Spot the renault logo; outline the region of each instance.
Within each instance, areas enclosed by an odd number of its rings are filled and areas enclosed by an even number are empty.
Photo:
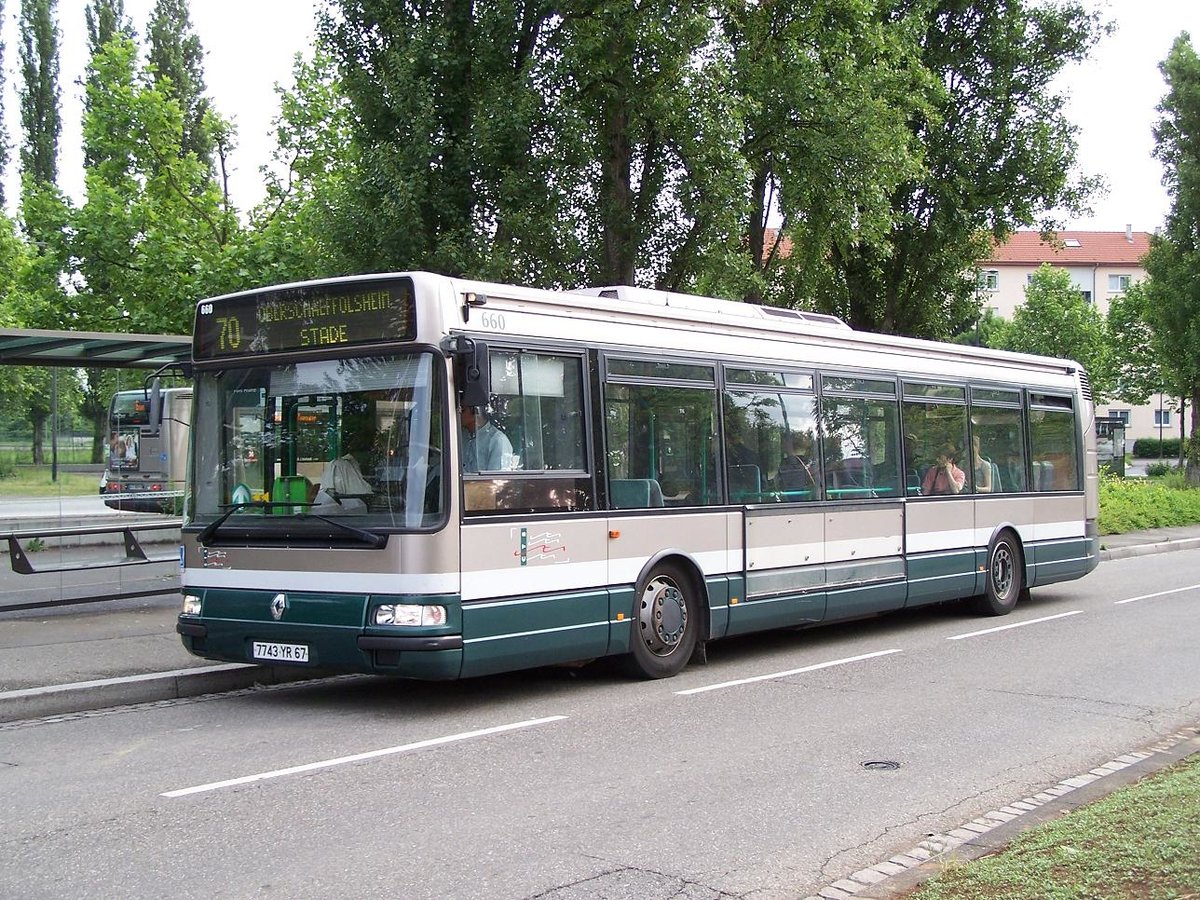
[[[275,595],[271,603],[271,614],[276,621],[281,619],[287,607],[287,599],[285,594],[281,593]]]

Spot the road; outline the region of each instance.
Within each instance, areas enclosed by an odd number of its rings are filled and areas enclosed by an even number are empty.
[[[603,670],[546,669],[447,685],[352,677],[0,726],[0,895],[15,897],[178,897],[633,898],[800,897],[948,829],[1199,720],[1200,550],[1109,561],[1083,581],[1039,590],[1007,619],[980,619],[946,606],[817,630],[753,636],[710,645],[709,660],[668,681],[631,682]],[[896,762],[892,770],[866,768],[873,761]]]

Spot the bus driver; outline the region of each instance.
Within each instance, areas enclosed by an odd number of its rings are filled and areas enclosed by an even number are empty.
[[[513,449],[510,439],[491,422],[485,410],[480,407],[463,406],[461,412],[461,423],[463,431],[463,441],[462,468],[464,472],[498,471],[513,468]]]

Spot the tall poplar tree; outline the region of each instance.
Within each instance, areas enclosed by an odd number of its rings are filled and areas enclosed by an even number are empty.
[[[1200,77],[1200,59],[1187,32],[1178,35],[1161,68],[1169,90],[1158,108],[1161,115],[1155,130],[1156,155],[1164,164],[1164,181],[1172,202],[1163,234],[1151,236],[1151,250],[1146,261],[1151,302],[1146,305],[1146,313],[1162,355],[1165,370],[1180,396],[1191,401],[1191,424],[1187,456],[1189,480],[1200,482]]]
[[[4,124],[4,104],[0,102],[0,216],[2,216],[5,205],[4,173],[8,162],[8,149],[7,136]],[[5,79],[4,56],[5,44],[0,38],[0,97],[4,96]],[[4,10],[4,0],[0,0],[0,22],[3,22]]]
[[[55,16],[57,0],[22,0],[19,25],[22,84],[20,95],[21,121],[24,133],[21,155],[23,175],[41,184],[54,185],[57,180],[58,142],[61,130],[59,72],[59,32]]]
[[[59,278],[65,264],[62,199],[56,187],[59,137],[61,128],[59,74],[59,32],[56,19],[57,0],[22,0],[18,26],[22,83],[19,91],[23,140],[20,151],[22,171],[22,218],[33,249],[22,273],[22,302],[43,308],[52,305],[61,294]],[[45,369],[32,369],[27,377],[26,408],[33,432],[32,457],[34,465],[44,463],[44,434],[52,412],[50,375]]]
[[[206,96],[203,69],[204,50],[198,37],[192,30],[188,0],[157,0],[150,18],[148,30],[149,45],[148,56],[157,86],[178,102],[183,116],[183,135],[180,147],[180,154],[192,153],[203,163],[212,166],[216,140],[209,117],[211,102]]]

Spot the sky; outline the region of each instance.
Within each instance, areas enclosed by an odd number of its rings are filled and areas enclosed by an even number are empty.
[[[1107,193],[1094,199],[1092,215],[1066,220],[1067,227],[1085,230],[1123,231],[1128,224],[1136,231],[1152,231],[1161,226],[1169,206],[1160,164],[1153,158],[1152,128],[1166,87],[1158,68],[1180,31],[1189,31],[1193,46],[1200,49],[1200,0],[1083,0],[1116,28],[1096,46],[1090,59],[1065,71],[1056,84],[1068,95],[1067,117],[1079,128],[1079,165],[1082,173],[1101,176],[1108,185]],[[244,211],[261,200],[265,192],[258,167],[269,163],[273,144],[271,120],[279,114],[275,83],[290,83],[293,56],[310,48],[316,11],[324,0],[190,0],[192,25],[206,52],[205,75],[209,93],[219,111],[238,126],[238,147],[232,159],[231,191],[235,205]],[[79,200],[82,188],[79,112],[82,106],[81,79],[87,56],[83,12],[86,0],[59,0],[59,24],[62,37],[61,79],[64,119],[60,168],[63,189]],[[15,23],[21,0],[6,0],[3,27],[7,89],[5,123],[11,145],[19,116],[15,99],[18,52]],[[126,0],[126,9],[141,37],[154,0]],[[10,205],[16,194],[16,165],[11,162],[4,182]]]

